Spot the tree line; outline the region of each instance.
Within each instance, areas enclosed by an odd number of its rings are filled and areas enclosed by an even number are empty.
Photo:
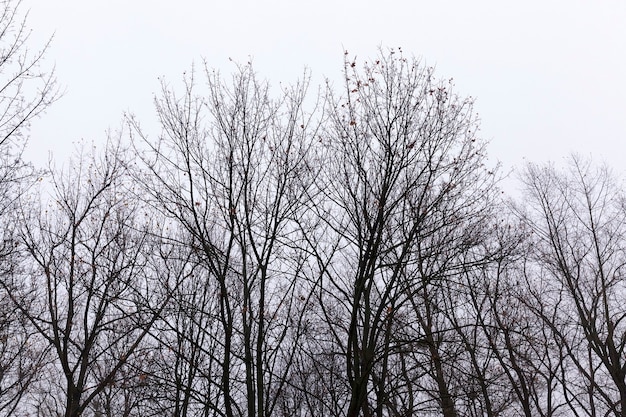
[[[275,90],[246,63],[226,77],[208,67],[185,76],[182,90],[164,83],[155,103],[159,133],[151,134],[135,116],[126,115],[123,129],[96,146],[79,145],[62,167],[41,171],[22,159],[29,123],[59,97],[53,74],[40,70],[43,53],[29,54],[25,26],[16,10],[20,2],[5,2],[0,24],[2,95],[0,102],[0,234],[0,416],[364,416],[626,416],[626,313],[623,300],[626,233],[626,209],[623,189],[608,169],[574,155],[566,168],[528,163],[519,176],[524,198],[515,200],[501,189],[502,173],[489,163],[471,98],[458,96],[451,81],[438,79],[431,68],[395,49],[381,50],[375,58],[361,62],[345,54],[342,82],[313,94],[307,80]]]

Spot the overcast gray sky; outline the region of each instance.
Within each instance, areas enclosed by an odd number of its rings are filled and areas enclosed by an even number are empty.
[[[27,156],[39,163],[45,162],[50,149],[56,158],[66,158],[73,142],[83,138],[97,143],[104,140],[106,130],[119,128],[123,111],[135,112],[145,125],[157,129],[151,98],[159,89],[159,76],[175,84],[192,63],[204,60],[227,75],[234,69],[228,57],[245,63],[252,56],[257,72],[275,84],[295,81],[307,66],[318,83],[324,76],[339,78],[344,48],[363,59],[376,55],[378,46],[401,46],[405,53],[421,57],[428,65],[436,65],[439,77],[454,78],[459,94],[475,96],[482,123],[482,136],[490,141],[490,157],[502,161],[507,170],[526,161],[561,160],[573,150],[605,160],[622,173],[626,134],[626,1],[532,0],[521,2],[495,1],[369,1],[223,0],[219,1],[181,0],[119,0],[97,1],[73,0],[25,0],[34,42],[41,44],[47,35],[56,34],[46,62],[56,65],[58,79],[67,94],[34,124]]]

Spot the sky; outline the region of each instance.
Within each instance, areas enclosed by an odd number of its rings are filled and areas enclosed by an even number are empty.
[[[435,66],[438,77],[454,79],[459,95],[474,97],[481,122],[481,136],[490,141],[488,149],[491,161],[500,161],[505,172],[521,167],[526,162],[562,161],[573,152],[592,157],[599,162],[605,162],[621,175],[626,145],[626,4],[623,0],[528,0],[521,2],[475,0],[404,1],[334,0],[218,0],[118,0],[96,1],[72,0],[24,0],[24,10],[29,9],[28,26],[32,29],[31,48],[36,48],[54,35],[44,64],[55,67],[58,81],[65,93],[40,120],[34,121],[26,157],[38,164],[45,164],[51,151],[55,160],[66,158],[77,141],[105,142],[107,131],[119,129],[124,112],[134,113],[146,127],[158,131],[153,99],[160,89],[160,79],[178,86],[184,72],[205,62],[225,75],[236,69],[230,59],[244,63],[251,59],[258,74],[274,84],[295,82],[307,67],[312,73],[314,84],[340,78],[344,50],[362,60],[376,56],[379,47],[401,47],[406,54],[421,58],[425,64]]]

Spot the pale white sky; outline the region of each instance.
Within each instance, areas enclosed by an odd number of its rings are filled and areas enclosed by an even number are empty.
[[[621,173],[626,146],[626,4],[624,0],[529,0],[520,2],[473,0],[408,1],[330,0],[305,1],[285,0],[223,0],[219,1],[181,0],[119,0],[97,1],[73,0],[23,0],[30,10],[29,25],[33,30],[33,42],[41,44],[46,35],[56,34],[46,62],[56,65],[58,79],[67,94],[34,124],[27,156],[38,163],[46,162],[49,149],[57,159],[68,156],[72,143],[83,138],[97,143],[104,140],[106,130],[119,128],[123,111],[135,112],[146,126],[157,129],[152,103],[153,93],[158,92],[160,75],[175,85],[194,60],[199,65],[203,59],[226,75],[234,69],[228,58],[246,62],[251,55],[258,73],[275,84],[296,80],[308,66],[318,83],[326,76],[339,79],[344,48],[364,59],[375,55],[379,46],[401,46],[405,53],[422,57],[427,64],[436,65],[439,77],[454,78],[459,93],[478,98],[476,107],[482,119],[482,136],[491,141],[489,156],[502,161],[507,170],[525,161],[560,160],[572,151],[593,155],[599,161],[604,159]]]

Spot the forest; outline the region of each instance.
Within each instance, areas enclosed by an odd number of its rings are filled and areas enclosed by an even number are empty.
[[[156,123],[125,115],[122,128],[95,144],[78,144],[71,159],[40,169],[23,158],[29,128],[60,96],[54,73],[43,66],[47,48],[34,53],[14,2],[4,2],[0,19],[0,416],[84,417],[151,416],[201,417],[288,416],[382,417],[398,416],[486,417],[626,416],[626,279],[626,198],[619,179],[607,167],[573,154],[566,167],[529,163],[515,175],[523,195],[511,195],[504,186],[505,173],[488,156],[488,143],[481,138],[473,99],[456,94],[454,84],[398,48],[383,48],[371,59],[357,61],[346,51],[341,85],[312,86],[306,76],[298,83],[277,88],[256,73],[251,63],[238,65],[233,74],[223,75],[206,65],[187,72],[181,89],[164,82],[155,99]]]

